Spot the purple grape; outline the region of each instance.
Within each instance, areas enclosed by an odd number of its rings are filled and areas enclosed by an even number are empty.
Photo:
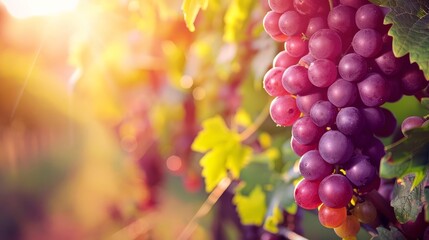
[[[384,14],[380,7],[377,6],[373,4],[369,3],[360,7],[356,12],[356,14],[355,18],[356,24],[359,29],[377,29],[382,27],[383,26]]]
[[[325,132],[320,139],[319,144],[319,152],[322,157],[326,161],[331,164],[340,164],[345,163],[349,160],[353,153],[354,147],[351,139],[339,131],[335,130]]]
[[[284,72],[282,78],[282,82],[283,86],[286,90],[287,91],[292,94],[302,94],[308,92],[314,88],[314,87],[311,83],[308,78],[308,72],[306,68],[302,66],[296,65],[295,65],[288,67]]]
[[[290,10],[292,11],[287,11],[283,13],[280,17],[278,22],[280,31],[284,34],[288,36],[292,36],[304,32],[307,26],[306,18],[301,15],[298,12]]]
[[[300,14],[305,15],[312,15],[316,13],[318,9],[319,4],[319,0],[293,0],[293,5],[297,12],[298,11]]]
[[[402,58],[396,58],[391,50],[382,54],[378,57],[374,59],[374,61],[380,72],[384,73],[386,75],[390,76],[396,74],[400,71],[403,64]]]
[[[300,58],[299,63],[298,61],[298,65],[302,66],[308,69],[310,64],[316,60],[312,55],[308,53],[309,54],[307,54]]]
[[[360,132],[364,126],[364,119],[361,113],[358,108],[354,107],[345,107],[347,108],[342,108],[338,113],[337,117],[336,118],[336,124],[339,130],[346,135],[350,136],[356,134]]]
[[[354,104],[358,96],[358,90],[356,84],[350,82],[343,79],[339,79],[333,83],[328,89],[327,94],[327,96],[330,102],[337,107],[343,107],[350,106]]]
[[[317,150],[312,150],[307,152],[300,158],[299,165],[299,169],[302,176],[306,179],[312,181],[320,181],[324,179],[324,178],[332,173],[334,169],[333,165],[330,164],[323,160],[323,158],[322,158]]]
[[[340,32],[345,35],[349,35],[350,33],[354,33],[357,28],[356,27],[355,20],[355,16],[356,10],[353,8],[349,6],[342,5],[338,5],[331,10],[328,15],[327,20],[329,28],[337,31]]]
[[[270,8],[271,9],[276,12],[278,13],[282,13],[292,8],[292,1],[276,0],[268,0],[268,4]]]
[[[344,176],[340,174],[333,174],[324,178],[320,183],[318,192],[321,201],[327,206],[333,208],[339,208],[346,207],[351,200],[353,195],[353,189],[351,184],[349,180]]]
[[[380,33],[373,29],[364,29],[360,30],[354,35],[352,43],[353,50],[358,54],[364,57],[369,58],[375,57],[381,50],[383,45],[382,36]]]
[[[314,89],[314,90],[304,95],[297,95],[296,99],[296,103],[299,109],[303,114],[308,115],[310,114],[311,107],[318,101],[327,99],[326,98],[326,93],[327,92],[322,89]]]
[[[293,57],[286,51],[280,51],[275,57],[273,61],[273,66],[276,67],[281,67],[285,69],[293,65],[295,65],[298,60],[298,58]]]
[[[273,11],[268,11],[270,12],[267,12],[263,20],[263,25],[265,32],[269,34],[270,36],[275,37],[273,36],[283,35],[279,28],[279,25],[278,25],[281,14]]]
[[[361,154],[357,154],[353,156],[352,157],[346,165],[345,167],[347,180],[348,179],[354,186],[358,187],[361,187],[370,184],[372,181],[376,176],[376,170],[369,160],[369,157]]]
[[[359,92],[360,98],[365,105],[369,107],[373,107],[378,106],[384,104],[389,96],[389,88],[387,80],[381,75],[377,73],[374,73],[369,75],[363,80],[357,84]]]
[[[400,79],[402,88],[405,95],[413,95],[427,86],[428,82],[425,78],[423,72],[419,69],[418,68],[417,64],[412,64],[412,66],[403,73]]]
[[[334,124],[338,111],[336,107],[331,103],[328,101],[317,101],[311,108],[310,112],[310,116],[312,120],[317,126],[322,127],[330,126]]]
[[[299,58],[300,57],[304,56],[308,51],[308,41],[303,39],[301,36],[294,36],[290,37],[286,40],[284,45],[285,47],[285,49],[291,56]]]
[[[304,116],[300,118],[293,124],[292,129],[292,135],[297,142],[307,145],[316,143],[320,138],[323,133],[324,130],[314,124],[309,116]]]
[[[306,37],[310,38],[314,33],[321,29],[325,29],[328,28],[328,25],[325,18],[321,17],[313,17],[315,18],[311,18],[308,23],[306,32],[305,33]]]
[[[419,116],[410,116],[403,120],[402,124],[401,125],[401,130],[405,137],[406,136],[408,135],[406,132],[412,129],[417,128],[422,126],[422,125],[425,121],[425,119]]]
[[[364,117],[367,127],[373,132],[378,129],[382,128],[384,124],[385,120],[384,114],[380,108],[378,107],[367,107],[361,109],[361,112]]]
[[[388,81],[388,85],[389,89],[388,88],[389,95],[387,99],[387,102],[396,102],[400,100],[402,98],[403,94],[402,90],[401,81],[400,81],[396,79]]]
[[[379,136],[380,137],[388,137],[393,134],[395,130],[397,125],[397,121],[395,117],[391,111],[385,108],[381,108],[383,107],[379,108],[381,109],[385,117],[385,122],[382,128],[378,129],[375,132],[374,130],[375,135]]]
[[[291,147],[294,152],[299,156],[305,155],[304,154],[308,151],[317,149],[317,143],[313,144],[306,145],[302,144],[295,140],[295,139],[292,135],[291,140]]]
[[[372,137],[368,142],[368,143],[367,147],[363,149],[363,153],[369,157],[373,166],[374,166],[378,169],[380,165],[381,158],[385,155],[384,145],[382,141],[375,137]]]
[[[326,59],[318,59],[313,62],[310,65],[308,69],[308,77],[310,81],[314,86],[321,87],[321,88],[330,86],[336,79],[337,77],[337,73],[336,64],[330,60]]]
[[[295,98],[289,95],[282,95],[284,96],[280,96],[273,99],[270,106],[270,115],[273,121],[277,124],[281,126],[290,126],[299,118],[300,114],[300,112],[297,107]]]
[[[355,147],[360,148],[365,148],[369,146],[370,144],[370,143],[374,137],[373,134],[373,132],[368,129],[364,129],[360,134],[354,135],[352,139],[355,146]]]
[[[345,80],[354,82],[359,81],[365,76],[366,76],[368,69],[368,65],[366,59],[359,55],[355,53],[351,53],[342,57],[338,65],[338,70],[341,77]]]
[[[353,7],[353,8],[357,9],[361,6],[369,2],[366,0],[340,0],[340,3],[344,5]]]
[[[342,43],[341,38],[334,30],[328,29],[321,29],[314,33],[311,37],[309,41],[309,51],[311,55],[317,59],[325,59],[336,60],[340,56],[342,49]]]
[[[271,96],[279,96],[288,94],[288,92],[283,88],[282,83],[282,77],[284,70],[284,68],[276,67],[269,69],[265,75],[263,81],[263,86],[266,92]]]

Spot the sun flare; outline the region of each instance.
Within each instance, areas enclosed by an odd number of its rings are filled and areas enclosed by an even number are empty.
[[[8,11],[13,17],[20,18],[27,18],[35,16],[48,16],[55,15],[66,12],[72,11],[78,7],[79,0],[0,0],[6,7]]]

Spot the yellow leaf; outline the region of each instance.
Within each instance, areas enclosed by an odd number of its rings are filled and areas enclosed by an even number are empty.
[[[213,190],[221,180],[225,177],[227,172],[225,164],[226,158],[226,150],[221,146],[220,146],[205,154],[200,161],[200,165],[203,167],[202,174],[205,179],[206,192],[209,192]]]
[[[283,222],[283,216],[282,212],[278,206],[276,207],[274,207],[272,215],[268,216],[264,224],[264,229],[268,231],[273,233],[277,233],[278,231],[278,225]]]
[[[197,136],[192,145],[192,150],[199,152],[205,152],[211,149],[220,144],[223,144],[235,137],[227,127],[224,121],[221,116],[215,116],[204,121],[202,125],[203,125],[203,129]]]
[[[237,210],[241,220],[241,223],[245,225],[261,225],[264,219],[266,211],[266,197],[264,192],[260,186],[256,186],[252,191],[249,196],[243,196],[237,191],[233,199],[233,203],[237,206]]]
[[[224,22],[225,20],[224,40],[228,42],[236,42],[242,38],[242,36],[245,36],[244,31],[246,22],[249,17],[251,11],[253,6],[256,1],[250,0],[233,0],[228,9],[225,15]]]
[[[195,31],[195,29],[194,22],[197,16],[200,9],[204,10],[207,8],[208,4],[208,0],[184,0],[182,4],[182,10],[184,14],[184,16],[185,22],[188,28],[191,32]]]
[[[246,112],[243,108],[240,108],[237,112],[234,117],[234,122],[239,125],[245,127],[246,127],[250,126],[252,123],[252,119],[249,114],[250,113]]]
[[[226,163],[226,167],[230,170],[233,177],[238,178],[241,170],[243,167],[247,162],[251,156],[252,152],[252,148],[251,148],[247,146],[242,146],[240,142],[236,142],[233,147],[229,149],[229,151]]]

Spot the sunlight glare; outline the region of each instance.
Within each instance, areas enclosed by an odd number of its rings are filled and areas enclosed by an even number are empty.
[[[68,12],[72,11],[78,7],[79,0],[0,0],[6,7],[8,11],[13,17],[18,18],[27,18],[35,16],[45,16],[56,15],[64,12]]]

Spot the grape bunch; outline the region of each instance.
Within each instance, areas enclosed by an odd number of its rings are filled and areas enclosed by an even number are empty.
[[[359,222],[370,223],[376,219],[374,205],[364,196],[379,186],[380,180],[378,173],[381,159],[385,154],[384,146],[379,137],[389,137],[396,128],[397,122],[392,112],[381,106],[387,102],[396,102],[404,95],[417,95],[427,87],[427,81],[416,63],[411,64],[406,56],[399,58],[395,57],[392,51],[392,39],[387,33],[390,26],[383,24],[384,16],[388,10],[372,4],[365,0],[320,1],[316,0],[268,0],[271,11],[267,12],[263,21],[264,29],[275,41],[284,43],[284,50],[278,53],[273,61],[273,66],[266,73],[263,80],[263,87],[269,95],[274,97],[270,106],[270,116],[278,126],[292,126],[291,146],[295,153],[300,156],[299,167],[303,179],[295,187],[295,199],[298,205],[305,209],[318,209],[319,220],[323,226],[334,229],[338,236],[344,238],[353,237],[359,230],[360,226]]]

